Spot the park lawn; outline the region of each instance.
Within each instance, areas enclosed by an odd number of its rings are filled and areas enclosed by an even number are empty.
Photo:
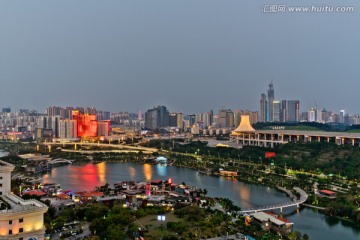
[[[148,229],[150,229],[156,227],[161,227],[159,226],[164,225],[168,222],[178,222],[183,220],[174,215],[174,212],[169,212],[165,214],[163,214],[165,217],[165,221],[158,221],[157,219],[157,215],[152,215],[146,216],[137,220],[135,223],[140,226],[143,227],[148,227]]]

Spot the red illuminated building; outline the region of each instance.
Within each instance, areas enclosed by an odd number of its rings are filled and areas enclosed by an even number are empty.
[[[92,114],[84,114],[78,113],[80,112],[76,110],[72,112],[72,119],[77,121],[77,133],[78,137],[95,137],[97,136],[98,124],[96,119],[96,115]]]

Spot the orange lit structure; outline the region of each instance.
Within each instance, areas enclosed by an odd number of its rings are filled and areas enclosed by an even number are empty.
[[[78,113],[80,112],[76,110],[72,112],[72,119],[77,121],[77,135],[82,138],[85,137],[97,137],[98,123],[96,119],[96,115],[92,114],[84,114]]]

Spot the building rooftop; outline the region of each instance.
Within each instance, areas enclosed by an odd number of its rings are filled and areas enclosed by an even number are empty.
[[[237,133],[250,132],[255,132],[256,130],[251,126],[250,122],[249,115],[241,115],[241,121],[239,125],[239,126],[231,133],[236,135]]]
[[[6,195],[2,195],[2,197],[11,207],[11,209],[8,209],[0,211],[2,213],[12,213],[21,212],[43,210],[41,211],[46,212],[48,208],[46,205],[36,200],[25,200],[18,196],[14,194],[4,194]]]
[[[330,194],[328,195],[337,194],[335,192],[328,190],[319,190],[320,193]]]
[[[279,226],[281,225],[288,224],[290,223],[286,222],[285,222],[276,218],[273,216],[264,212],[258,212],[250,214],[252,216],[256,219],[260,221],[266,222],[264,221],[269,221]]]

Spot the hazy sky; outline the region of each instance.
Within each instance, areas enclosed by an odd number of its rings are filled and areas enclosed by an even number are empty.
[[[42,112],[48,106],[92,106],[113,112],[127,110],[132,112],[143,111],[156,105],[166,105],[170,111],[203,112],[223,106],[234,109],[259,110],[260,93],[266,92],[269,82],[273,79],[275,90],[275,99],[299,99],[302,112],[316,104],[336,112],[343,109],[351,113],[360,113],[359,95],[360,83],[360,1],[300,0],[115,0],[22,0],[0,0],[0,107],[25,108],[36,109]],[[351,13],[262,13],[263,4],[280,4],[288,6],[326,5],[331,6],[355,6],[355,11]]]

